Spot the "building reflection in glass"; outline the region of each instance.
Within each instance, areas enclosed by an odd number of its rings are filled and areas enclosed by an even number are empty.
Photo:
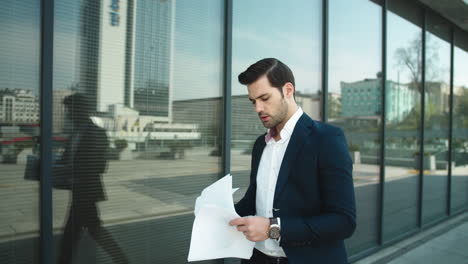
[[[59,38],[55,43],[56,58],[75,58],[75,64],[61,64],[57,71],[69,72],[70,78],[59,76],[55,79],[54,95],[54,132],[56,137],[66,137],[69,132],[74,130],[74,124],[61,121],[63,108],[61,101],[73,92],[87,96],[86,106],[90,112],[89,120],[104,133],[108,141],[107,169],[101,173],[101,182],[107,199],[84,207],[74,206],[91,215],[97,210],[101,226],[106,230],[104,242],[99,241],[100,236],[86,235],[75,245],[75,240],[63,239],[61,247],[72,251],[76,262],[100,263],[104,261],[146,263],[180,263],[186,261],[187,244],[183,242],[190,238],[194,202],[200,191],[221,176],[222,114],[222,27],[213,27],[221,22],[224,11],[222,2],[213,0],[200,2],[166,0],[102,1],[85,0],[78,4],[72,1],[58,3],[56,27],[58,35],[63,31],[69,32],[76,44],[70,47],[68,40]],[[67,211],[67,190],[54,189],[55,230],[69,230],[69,225],[63,226],[65,215],[58,213]],[[98,155],[99,144],[89,151],[90,164],[96,169],[101,165]],[[99,184],[82,192],[85,197],[95,195],[99,188]],[[93,216],[84,223],[94,225],[97,217]],[[59,146],[57,142],[57,152],[68,152]]]

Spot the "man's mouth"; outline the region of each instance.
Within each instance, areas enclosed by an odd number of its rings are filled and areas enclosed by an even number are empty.
[[[260,119],[264,122],[268,121],[270,117],[267,115],[262,115],[261,114]]]

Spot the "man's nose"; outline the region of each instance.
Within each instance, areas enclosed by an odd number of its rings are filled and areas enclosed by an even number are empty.
[[[255,105],[255,111],[258,113],[262,112],[264,110],[263,105],[261,102],[256,102]]]

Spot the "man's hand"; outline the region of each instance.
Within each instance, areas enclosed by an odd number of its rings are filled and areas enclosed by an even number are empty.
[[[237,226],[237,230],[243,232],[247,239],[254,242],[263,241],[268,239],[268,233],[270,222],[268,218],[257,216],[251,216],[247,217],[238,218],[234,219],[229,222],[229,225],[233,226]]]

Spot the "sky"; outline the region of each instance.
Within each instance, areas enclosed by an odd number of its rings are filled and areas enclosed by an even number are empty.
[[[237,83],[237,75],[254,62],[265,57],[275,57],[283,61],[293,70],[296,80],[296,89],[301,92],[316,93],[321,87],[321,44],[322,25],[321,0],[292,0],[287,2],[276,0],[236,0],[233,7],[232,80],[232,95],[246,94],[246,88]],[[174,100],[214,97],[222,95],[223,37],[224,10],[223,1],[215,0],[178,0],[176,3],[173,70],[174,74],[173,92]],[[374,78],[380,70],[381,56],[381,8],[369,0],[330,0],[329,44],[329,91],[340,92],[340,81],[352,82],[368,78]],[[0,62],[0,88],[26,88],[37,92],[39,84],[39,54],[40,36],[39,1],[29,0],[18,1],[6,0],[0,12]],[[72,0],[62,0],[55,3],[54,89],[65,89],[74,83],[78,82],[80,1]],[[389,79],[396,75],[393,53],[396,49],[408,45],[409,41],[420,32],[418,27],[390,13],[388,17],[388,39]],[[456,49],[455,63],[456,67],[468,69],[468,53]],[[434,37],[435,42],[440,42],[440,65],[447,68],[447,43]],[[456,70],[456,83],[468,85],[468,75],[458,74],[461,70]],[[400,79],[409,78],[400,72]]]

